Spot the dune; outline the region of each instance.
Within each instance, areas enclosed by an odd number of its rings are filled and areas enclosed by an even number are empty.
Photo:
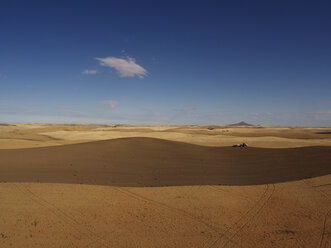
[[[287,149],[245,148],[221,147],[207,147],[184,143],[148,138],[125,138],[121,139],[91,142],[78,144],[37,148],[0,150],[0,181],[13,182],[77,183],[121,186],[167,186],[190,185],[252,185],[282,182],[325,175],[331,173],[331,147],[307,147]]]
[[[205,134],[206,130],[201,131],[180,129],[181,130],[164,131],[160,132],[136,130],[132,129],[126,129],[128,130],[94,131],[95,130],[88,131],[58,131],[42,133],[41,134],[46,135],[55,139],[62,140],[73,143],[99,140],[116,139],[121,138],[138,137],[157,138],[166,140],[183,142],[205,146],[232,146],[233,144],[245,142],[250,146],[262,148],[289,148],[311,146],[331,146],[331,139],[301,139],[270,136],[245,136],[245,133],[240,135],[238,134],[233,135],[215,134]]]
[[[232,146],[233,144],[246,142],[250,147],[269,148],[288,148],[318,146],[331,146],[330,128],[273,127],[257,126],[240,127],[228,126],[154,126],[122,125],[83,125],[41,124],[15,124],[15,126],[5,127],[0,127],[0,149],[14,149],[34,147],[56,146],[60,145],[112,139],[138,137],[157,138],[166,140],[183,142],[205,146]]]
[[[83,247],[87,248],[106,247],[110,248],[139,247],[178,247],[207,248],[228,247],[262,248],[269,247],[313,247],[326,248],[331,246],[331,174],[331,156],[330,129],[322,128],[246,127],[208,126],[165,126],[15,124],[17,126],[0,126],[0,247],[8,248],[17,247],[34,248]],[[232,148],[233,143],[249,142],[249,148]]]

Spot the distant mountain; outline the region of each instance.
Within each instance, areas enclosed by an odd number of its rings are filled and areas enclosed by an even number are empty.
[[[0,126],[16,126],[16,125],[4,123],[0,123]]]
[[[229,126],[255,126],[252,124],[250,124],[243,121],[240,122],[232,124],[227,125]]]

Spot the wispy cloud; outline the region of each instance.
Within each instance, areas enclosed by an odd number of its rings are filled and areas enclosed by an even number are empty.
[[[86,74],[96,74],[99,72],[96,70],[91,70],[85,69],[87,70],[82,71],[82,74],[88,75]]]
[[[117,101],[113,100],[103,100],[101,103],[112,109],[116,107],[116,105],[117,107],[119,103]]]
[[[147,71],[141,66],[137,64],[134,58],[129,57],[125,58],[107,57],[105,58],[96,58],[96,60],[100,61],[100,65],[107,67],[114,68],[117,72],[120,77],[132,77],[137,76],[140,78],[142,78],[147,75]]]

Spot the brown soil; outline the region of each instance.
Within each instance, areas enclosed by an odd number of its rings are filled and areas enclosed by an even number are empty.
[[[167,186],[190,185],[248,185],[274,183],[325,175],[331,173],[331,147],[308,147],[285,149],[214,147],[205,147],[184,143],[147,138],[124,138],[115,140],[91,142],[79,144],[38,148],[6,150],[0,150],[0,181],[17,182],[76,183],[123,186]]]

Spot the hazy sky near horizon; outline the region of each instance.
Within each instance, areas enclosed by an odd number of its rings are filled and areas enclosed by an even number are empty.
[[[320,126],[331,126],[331,1],[325,1],[82,1],[29,1],[3,0],[0,5],[0,122],[106,123],[167,124],[225,124],[242,121],[265,125]]]

